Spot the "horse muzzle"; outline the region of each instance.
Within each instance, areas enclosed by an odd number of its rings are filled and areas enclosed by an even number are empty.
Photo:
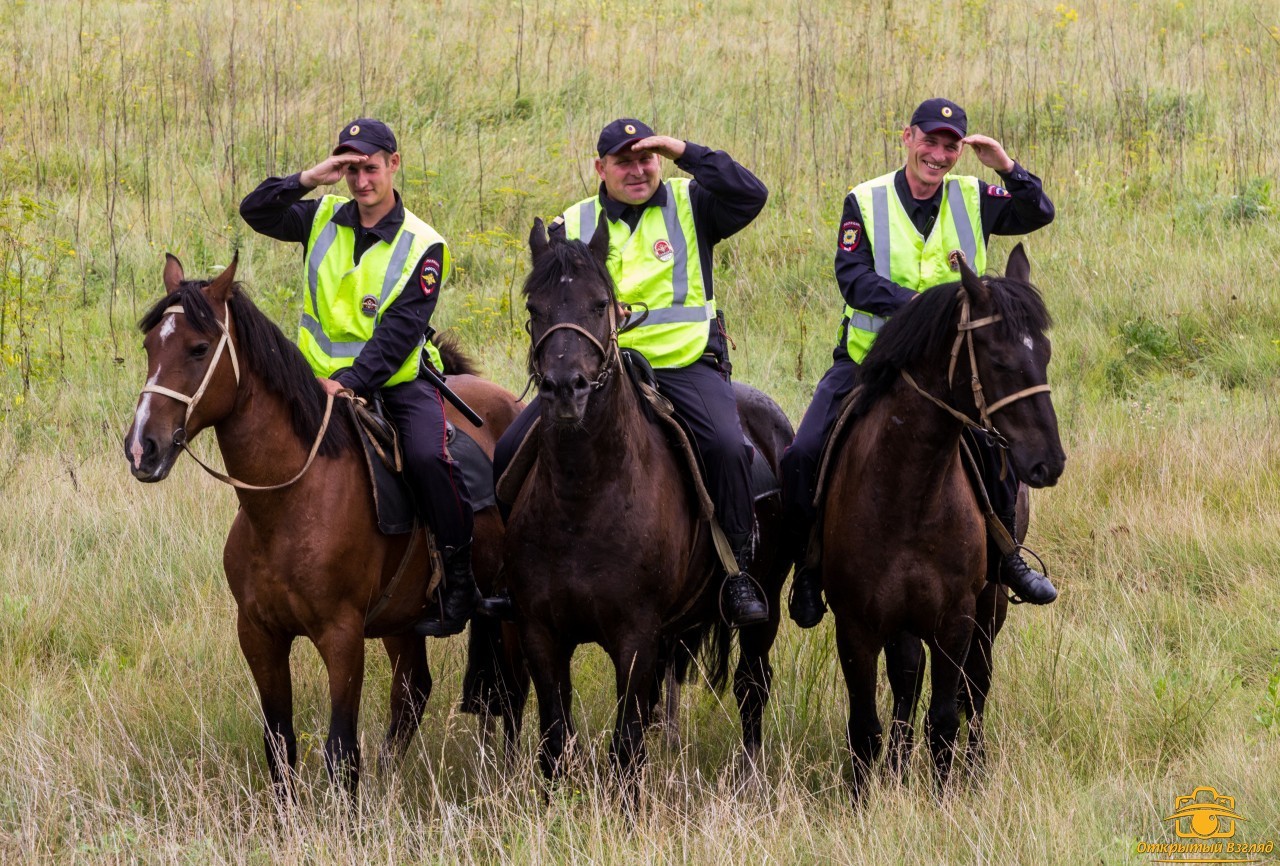
[[[1065,467],[1065,455],[1060,448],[1047,455],[1024,463],[1015,452],[1011,456],[1016,476],[1032,488],[1042,488],[1056,485]]]
[[[547,372],[543,374],[539,389],[539,396],[549,408],[549,419],[553,424],[569,426],[580,424],[585,417],[590,396],[594,389],[590,380],[580,371],[571,371],[564,373]]]
[[[126,459],[129,461],[131,474],[138,480],[147,483],[159,482],[165,479],[175,464],[185,438],[185,431],[179,427],[169,442],[162,444],[153,436],[142,434],[135,435],[132,429],[123,442]]]

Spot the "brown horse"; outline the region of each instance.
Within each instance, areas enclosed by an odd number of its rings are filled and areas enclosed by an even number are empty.
[[[823,584],[835,615],[838,651],[849,693],[848,745],[852,755],[854,801],[864,790],[867,771],[881,749],[881,729],[875,707],[877,657],[888,643],[895,694],[912,694],[912,674],[893,653],[911,653],[910,635],[929,645],[932,690],[927,725],[936,778],[946,787],[959,729],[958,695],[982,596],[986,623],[1003,613],[986,584],[987,541],[984,520],[961,462],[960,442],[965,426],[988,428],[1005,446],[1009,467],[1024,483],[1037,488],[1057,483],[1065,461],[1045,377],[1051,349],[1045,333],[1051,321],[1039,293],[1028,283],[1029,265],[1020,244],[1010,256],[1006,278],[979,278],[960,261],[961,281],[930,288],[892,318],[863,363],[852,409],[855,420],[834,463],[824,517]],[[976,641],[985,645],[988,677],[991,630]],[[908,719],[905,699],[894,706]]]
[[[346,410],[334,410],[299,350],[255,307],[234,279],[236,261],[213,281],[187,281],[176,257],[168,256],[163,278],[167,293],[139,323],[148,357],[148,378],[124,445],[134,477],[149,483],[164,480],[188,440],[212,426],[229,476],[237,480],[238,509],[224,548],[224,569],[238,606],[237,635],[261,697],[267,762],[280,795],[290,796],[296,755],[289,656],[294,637],[305,636],[315,644],[327,669],[332,711],[325,755],[329,775],[354,795],[361,767],[356,725],[364,673],[365,638],[380,637],[392,663],[391,716],[382,752],[386,762],[402,756],[417,728],[432,685],[424,641],[411,627],[435,601],[427,593],[432,564],[427,532],[387,536],[378,532],[367,472]],[[511,394],[470,374],[451,377],[453,387],[487,421],[477,429],[449,409],[449,418],[492,454],[493,443],[520,409]],[[492,583],[500,564],[502,525],[494,508],[475,515],[474,569],[481,584]],[[509,710],[508,734],[518,729],[527,680],[508,656],[487,666],[508,676],[506,693],[519,697]],[[493,650],[495,640],[478,618],[472,629],[472,648]],[[449,373],[470,370],[465,357],[451,347],[445,359]],[[504,684],[473,676],[472,690],[502,690]],[[492,694],[472,694],[463,699],[482,706],[495,704]]]
[[[699,646],[710,650],[712,683],[726,679],[730,634],[718,611],[720,569],[707,523],[700,522],[685,463],[678,457],[662,428],[649,418],[622,367],[617,342],[617,300],[607,268],[608,231],[596,231],[590,244],[548,238],[539,219],[530,235],[533,268],[524,286],[532,341],[530,365],[540,380],[540,414],[536,463],[519,492],[507,527],[506,560],[512,594],[520,615],[521,642],[537,692],[541,726],[540,765],[547,778],[559,775],[572,734],[570,661],[577,645],[594,642],[603,647],[615,665],[618,705],[611,755],[625,782],[632,783],[646,756],[644,737],[664,670],[682,671]],[[780,509],[776,499],[758,502],[759,550],[751,570],[760,581],[770,608],[769,621],[740,630],[740,656],[733,681],[742,719],[744,749],[749,758],[757,754],[772,672],[767,658],[778,627],[778,598],[790,563],[779,554]],[[744,427],[774,470],[793,432],[783,412],[764,395],[740,385],[735,387]]]

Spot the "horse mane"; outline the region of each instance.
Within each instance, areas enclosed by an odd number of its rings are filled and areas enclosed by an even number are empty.
[[[326,403],[325,394],[299,348],[264,314],[253,304],[243,286],[238,282],[233,285],[229,305],[237,336],[237,347],[242,367],[252,368],[267,390],[283,400],[289,408],[293,432],[304,446],[310,447],[322,422]],[[210,337],[219,337],[220,331],[214,311],[203,291],[210,280],[184,280],[175,291],[154,305],[140,320],[139,328],[145,335],[160,322],[169,306],[180,303],[189,323],[199,332]],[[355,443],[345,423],[339,420],[347,413],[335,410],[319,452],[323,456],[336,456]]]
[[[573,240],[552,236],[542,254],[534,259],[532,268],[523,285],[522,294],[526,297],[533,297],[541,288],[557,283],[562,276],[578,274],[585,270],[596,277],[607,287],[611,297],[616,299],[616,291],[613,279],[604,264],[597,260],[587,245],[580,240]]]
[[[943,346],[949,347],[955,339],[959,314],[961,281],[933,286],[903,307],[883,326],[861,366],[857,380],[861,390],[855,391],[853,417],[861,417],[899,381],[901,370]],[[1007,340],[1028,333],[1042,333],[1052,327],[1051,317],[1038,290],[1029,283],[1005,277],[984,277],[983,281],[991,293],[993,312],[1002,319],[993,325],[998,339]]]
[[[477,363],[462,349],[460,336],[449,331],[434,335],[432,342],[440,352],[442,364],[444,369],[440,372],[451,375],[479,375],[480,369]]]

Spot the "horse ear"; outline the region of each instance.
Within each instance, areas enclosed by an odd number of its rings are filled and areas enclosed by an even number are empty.
[[[953,253],[953,261],[958,267],[961,277],[960,281],[964,288],[972,294],[980,294],[985,291],[985,286],[980,277],[971,268],[963,255],[959,255],[958,251]]]
[[[592,254],[602,267],[607,267],[607,263],[609,247],[609,224],[606,212],[602,208],[600,216],[594,233],[588,247]]]
[[[544,223],[540,217],[535,217],[528,240],[531,253],[531,259],[534,264],[545,253],[549,245],[549,242]]]
[[[163,281],[167,294],[172,294],[177,291],[184,278],[184,269],[179,259],[166,251],[166,263],[163,270]]]
[[[232,262],[209,284],[205,291],[210,300],[224,303],[228,302],[234,291],[235,274],[238,263],[238,248],[234,253]]]
[[[1030,283],[1030,264],[1022,243],[1020,241],[1011,252],[1006,267],[1006,278],[1025,283]]]

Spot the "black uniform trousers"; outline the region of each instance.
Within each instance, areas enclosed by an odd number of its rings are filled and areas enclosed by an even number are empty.
[[[838,416],[844,400],[856,385],[858,365],[846,356],[837,359],[820,380],[791,446],[784,452],[781,462],[784,508],[795,544],[807,544],[809,530],[816,518],[816,510],[813,503],[823,445]],[[965,434],[979,464],[983,484],[995,513],[1013,531],[1012,521],[1016,503],[1017,481],[1009,470],[1001,480],[1001,454],[987,433],[966,428]]]
[[[744,437],[730,380],[712,362],[702,359],[687,367],[655,370],[659,392],[669,400],[689,430],[704,463],[708,491],[721,526],[736,552],[741,552],[751,535],[753,519],[749,469],[751,450]],[[540,415],[540,399],[535,397],[500,439],[495,448],[494,471],[495,483],[505,470],[529,428]],[[512,503],[503,503],[504,517]]]
[[[411,487],[419,510],[430,526],[442,548],[460,548],[472,539],[473,513],[463,477],[449,456],[446,445],[446,422],[442,397],[435,387],[423,379],[415,379],[380,390],[386,410],[399,433],[404,463],[404,474]]]

